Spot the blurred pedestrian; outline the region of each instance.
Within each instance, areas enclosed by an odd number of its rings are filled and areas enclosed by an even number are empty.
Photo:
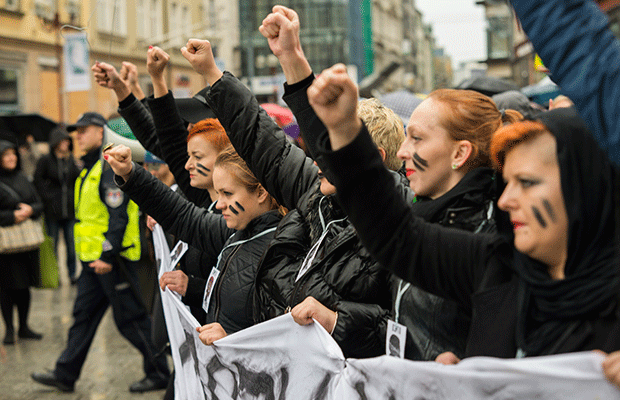
[[[33,182],[44,204],[45,220],[48,234],[53,240],[55,249],[58,256],[58,242],[60,230],[62,230],[66,251],[66,266],[71,284],[75,284],[77,280],[76,269],[76,261],[74,241],[74,225],[75,221],[74,204],[74,191],[75,181],[80,172],[73,157],[73,142],[66,129],[59,127],[51,131],[49,140],[50,152],[39,159],[35,172]]]
[[[15,343],[15,332],[13,322],[13,307],[17,305],[19,321],[18,337],[22,339],[41,339],[42,335],[31,330],[28,325],[28,317],[31,301],[30,286],[38,285],[39,277],[39,249],[15,253],[0,253],[0,305],[5,325],[5,335],[3,343],[9,345]],[[8,226],[21,223],[27,219],[36,219],[43,213],[43,205],[38,196],[34,186],[21,171],[18,151],[16,145],[11,142],[0,140],[0,226]]]

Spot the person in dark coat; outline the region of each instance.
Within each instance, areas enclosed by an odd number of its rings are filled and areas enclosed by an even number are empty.
[[[509,213],[514,238],[512,243],[504,236],[475,235],[430,224],[416,217],[391,186],[388,173],[374,153],[364,124],[355,115],[356,88],[343,65],[337,65],[324,72],[307,92],[311,103],[329,130],[320,150],[333,175],[339,199],[363,241],[382,266],[415,285],[440,296],[458,301],[471,311],[472,319],[465,356],[524,357],[599,349],[607,352],[620,350],[620,305],[619,296],[620,272],[618,266],[615,190],[616,171],[573,109],[558,109],[542,114],[537,121],[523,121],[502,128],[493,136],[492,153],[507,185],[498,202],[500,208]]]
[[[17,305],[19,321],[18,337],[22,339],[41,339],[42,335],[31,330],[28,325],[28,317],[31,301],[30,286],[37,285],[40,277],[39,272],[39,249],[16,253],[0,253],[0,306],[5,326],[4,344],[10,345],[15,343],[15,333],[13,321],[13,308]],[[8,226],[20,223],[29,218],[34,219],[38,218],[43,212],[43,206],[37,194],[34,186],[20,170],[19,156],[16,144],[0,139],[0,226]]]
[[[218,260],[211,270],[208,284],[203,289],[203,295],[197,301],[207,313],[207,327],[232,333],[253,325],[251,304],[257,266],[283,215],[283,210],[255,178],[231,145],[218,155],[213,172],[215,186],[220,194],[217,204],[223,215],[212,214],[192,204],[167,188],[142,168],[132,163],[130,148],[119,146],[105,152],[105,156],[117,175],[116,181],[124,192],[146,212],[157,220],[165,230],[204,252],[211,254]],[[161,284],[162,290],[169,288],[184,296],[187,286],[187,280],[182,283]]]
[[[498,195],[497,179],[491,165],[489,146],[491,135],[504,123],[509,123],[521,118],[520,114],[513,111],[500,112],[490,98],[475,91],[442,89],[433,92],[414,111],[407,126],[407,135],[397,154],[399,163],[404,161],[409,186],[417,196],[412,208],[415,214],[430,222],[478,233],[492,233],[496,231],[496,202]],[[393,276],[392,283],[392,295],[394,303],[394,320],[406,330],[405,358],[417,360],[431,360],[441,353],[447,351],[464,354],[470,318],[466,310],[462,310],[457,303],[430,294]],[[298,17],[295,11],[278,5],[263,21],[260,30],[269,41],[270,47],[280,61],[287,80],[284,98],[297,118],[302,133],[310,151],[317,157],[316,140],[326,129],[308,102],[306,92],[315,77],[303,54],[297,28]],[[381,338],[386,338],[388,322],[379,329]],[[301,311],[293,309],[293,316],[303,316],[298,321],[307,323]],[[316,162],[329,174],[319,155]],[[359,108],[357,114],[365,120]]]
[[[49,142],[51,152],[39,159],[34,175],[34,184],[44,205],[45,219],[48,235],[53,239],[56,252],[58,248],[59,231],[62,229],[66,250],[66,263],[70,281],[73,285],[77,282],[76,269],[76,260],[73,231],[75,219],[74,206],[74,184],[80,172],[76,164],[72,154],[73,143],[68,133],[64,128],[58,127],[51,132]]]
[[[240,81],[228,72],[223,73],[216,68],[208,41],[192,39],[182,51],[196,71],[204,75],[210,86],[206,98],[209,105],[215,112],[236,149],[262,184],[279,202],[290,210],[280,223],[274,239],[265,253],[258,268],[255,309],[255,323],[261,322],[283,314],[302,302],[310,303],[319,302],[328,309],[321,323],[333,336],[347,357],[369,357],[382,354],[385,348],[384,339],[377,333],[391,309],[389,274],[382,271],[361,243],[355,230],[334,197],[334,188],[310,158],[299,148],[289,142],[284,133],[262,108],[253,95]],[[376,111],[382,115],[375,122],[378,131],[383,129],[395,139],[391,148],[374,147],[378,155],[386,160],[396,160],[396,170],[401,166],[395,152],[404,137],[402,120],[391,111],[384,108]],[[409,201],[413,201],[413,195],[403,176],[393,170],[390,181]]]

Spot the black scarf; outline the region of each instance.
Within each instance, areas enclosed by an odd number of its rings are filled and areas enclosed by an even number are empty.
[[[520,350],[531,356],[557,353],[564,340],[573,332],[587,327],[592,321],[614,312],[617,304],[619,275],[617,256],[615,250],[615,221],[614,184],[615,172],[605,154],[598,146],[574,109],[557,109],[540,115],[539,120],[546,126],[556,139],[562,191],[568,217],[568,252],[565,267],[565,280],[551,280],[546,266],[514,250],[514,264],[520,279],[517,330],[517,344]]]
[[[429,222],[440,222],[449,207],[473,206],[479,206],[489,199],[496,200],[496,186],[493,169],[482,167],[470,171],[451,189],[443,195],[434,200],[429,198],[419,197],[412,207],[415,215],[420,217]]]

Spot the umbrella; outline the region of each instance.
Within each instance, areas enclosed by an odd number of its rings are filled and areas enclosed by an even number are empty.
[[[260,106],[272,117],[279,127],[283,129],[286,134],[294,139],[299,136],[300,130],[298,125],[291,110],[274,103],[264,103]]]
[[[295,121],[292,111],[289,109],[273,103],[262,103],[261,106],[276,122],[281,128],[285,126],[290,124]]]
[[[404,124],[407,124],[413,111],[423,100],[423,96],[407,90],[399,90],[394,92],[388,93],[380,96],[379,99],[384,106],[391,109],[402,119]]]
[[[512,90],[519,90],[519,87],[511,83],[495,77],[487,76],[478,76],[461,81],[454,89],[465,89],[474,90],[488,96],[492,96],[496,94]]]
[[[50,131],[58,125],[57,123],[39,114],[33,114],[26,114],[8,115],[0,116],[0,130],[12,132],[17,137],[19,144],[25,143],[27,135],[32,135],[36,141],[43,142],[47,142]]]

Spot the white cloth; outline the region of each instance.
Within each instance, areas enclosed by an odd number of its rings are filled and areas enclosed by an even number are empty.
[[[182,321],[188,343],[193,343],[196,347],[193,353],[195,364],[186,370],[195,369],[202,383],[202,393],[188,392],[189,399],[252,399],[364,399],[426,399],[431,400],[538,399],[542,400],[569,399],[593,399],[620,400],[620,391],[604,378],[601,368],[603,356],[590,352],[520,359],[502,359],[479,357],[467,359],[454,366],[447,366],[433,362],[416,362],[385,356],[369,359],[344,359],[342,352],[331,336],[317,323],[306,326],[297,325],[289,314],[279,317],[220,339],[212,346],[203,345],[189,320]],[[182,319],[191,314],[182,312]]]
[[[204,396],[200,395],[202,386],[192,362],[187,363],[189,352],[183,352],[188,348],[183,346],[187,339],[183,324],[195,327],[201,326],[182,302],[179,294],[168,289],[164,291],[160,291],[162,303],[175,372],[175,400],[189,399],[204,400]],[[158,268],[158,275],[161,279],[162,273],[173,270],[172,256],[162,227],[157,223],[153,229],[153,239],[155,255]]]

